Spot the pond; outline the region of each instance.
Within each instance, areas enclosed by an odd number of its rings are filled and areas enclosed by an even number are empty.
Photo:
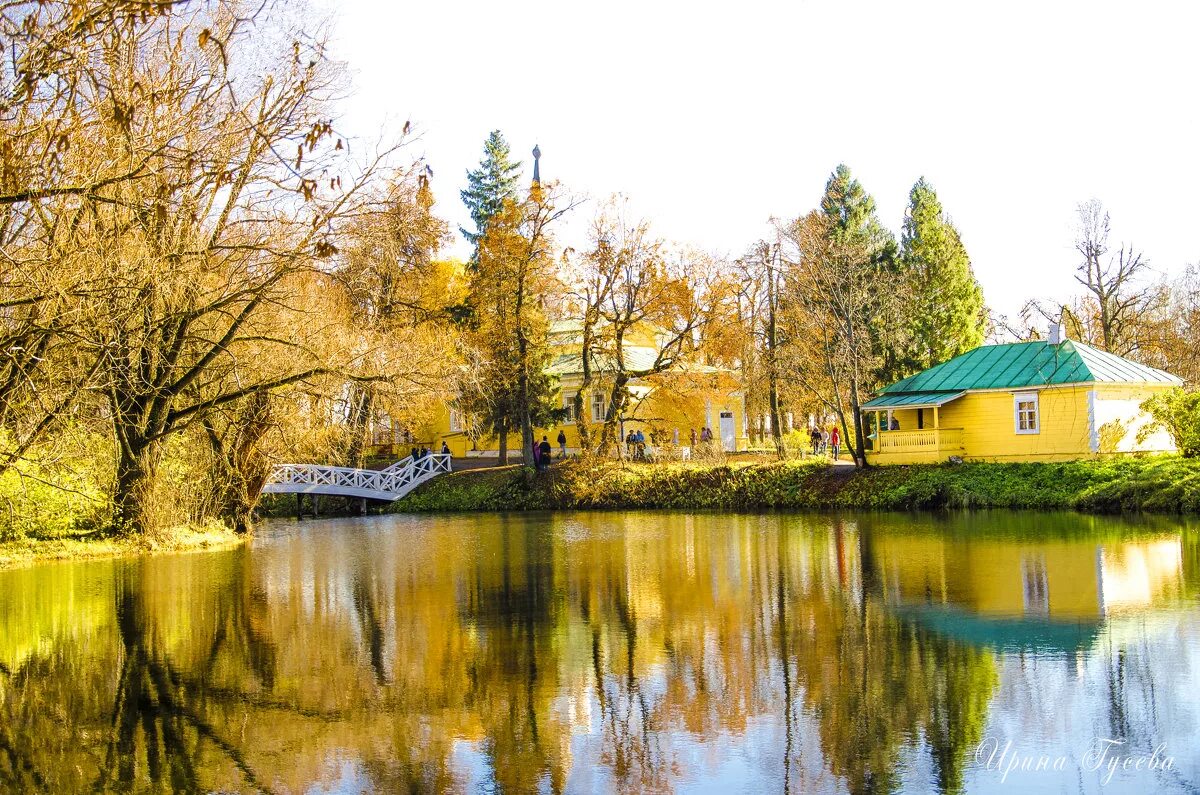
[[[6,791],[539,792],[1196,792],[1200,781],[1200,538],[1177,521],[994,512],[958,515],[603,513],[374,517],[273,524],[242,549],[44,566],[0,573],[0,788]]]

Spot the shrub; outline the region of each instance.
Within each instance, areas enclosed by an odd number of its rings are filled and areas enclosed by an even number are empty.
[[[1153,396],[1142,403],[1142,408],[1152,416],[1153,423],[1143,427],[1139,434],[1144,435],[1160,427],[1165,428],[1174,441],[1179,451],[1184,457],[1191,458],[1200,455],[1200,392],[1188,392],[1179,387]]]

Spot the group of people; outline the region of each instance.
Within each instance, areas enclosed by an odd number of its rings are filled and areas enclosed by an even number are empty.
[[[813,427],[810,435],[813,456],[830,452],[834,461],[839,460],[840,446],[840,433],[838,428],[835,424],[831,429],[824,430],[817,426]]]
[[[632,460],[646,460],[646,437],[642,430],[630,430],[625,439],[627,453]]]
[[[423,446],[421,447],[415,447],[411,448],[410,457],[415,461],[426,457],[432,454],[432,451],[428,448]],[[447,456],[451,452],[446,441],[443,440],[440,453]]]
[[[536,471],[543,472],[549,468],[552,458],[552,447],[548,440],[548,437],[544,435],[540,443],[535,439],[532,445],[532,451]],[[556,440],[559,447],[560,456],[563,460],[567,457],[566,436],[564,431],[560,430]]]

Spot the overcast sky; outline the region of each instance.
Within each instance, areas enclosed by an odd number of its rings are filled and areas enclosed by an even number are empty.
[[[1200,156],[1197,152],[1200,112],[1195,36],[1200,27],[1200,4],[1189,2],[825,2],[735,3],[579,2],[403,3],[325,0],[336,25],[336,57],[349,63],[356,88],[342,130],[369,139],[410,119],[422,135],[410,150],[432,166],[440,213],[458,225],[467,219],[458,196],[466,170],[478,162],[487,131],[500,128],[527,166],[534,143],[542,147],[542,174],[592,198],[562,242],[577,245],[598,200],[620,191],[664,238],[734,255],[768,232],[769,217],[793,217],[815,206],[830,170],[844,161],[875,198],[884,223],[899,233],[908,190],[921,174],[929,178],[961,232],[990,306],[1011,314],[1029,297],[1062,299],[1072,291],[1074,206],[1098,197],[1112,213],[1114,237],[1133,241],[1162,273],[1175,273],[1200,258]]]

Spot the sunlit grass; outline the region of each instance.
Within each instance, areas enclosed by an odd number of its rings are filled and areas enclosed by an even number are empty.
[[[1164,513],[1200,513],[1200,460],[1172,456],[1149,456],[1050,463],[981,463],[876,467],[861,471],[814,462],[739,462],[728,464],[622,464],[611,462],[571,462],[557,465],[544,475],[519,466],[459,472],[435,479],[392,507],[397,511],[535,510],[589,508],[712,508],[742,510],[779,508],[908,510],[957,508],[1070,509],[1101,513],[1140,511]]]
[[[46,560],[87,559],[139,554],[207,550],[231,547],[244,542],[247,537],[235,533],[217,522],[202,526],[184,526],[142,536],[121,536],[92,532],[67,533],[40,537],[33,535],[14,540],[0,542],[0,569],[19,567]]]

